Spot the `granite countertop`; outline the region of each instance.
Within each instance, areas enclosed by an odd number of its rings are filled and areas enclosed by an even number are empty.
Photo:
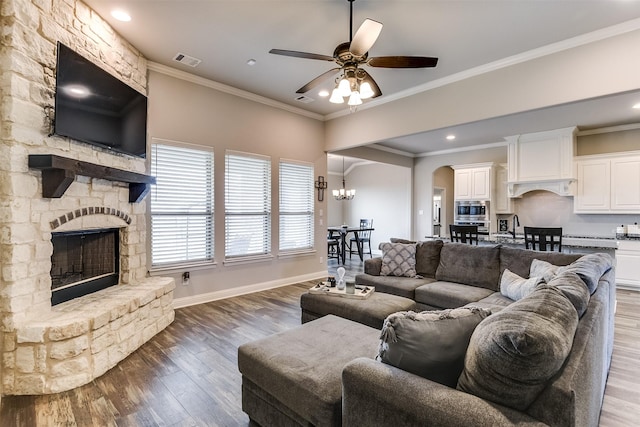
[[[606,236],[589,236],[567,235],[563,235],[563,247],[572,248],[617,249],[617,240],[615,236],[610,237]],[[486,243],[511,245],[516,246],[525,246],[524,234],[516,234],[515,238],[508,234],[492,234],[490,235],[480,235],[479,240]],[[428,239],[437,239],[449,241],[448,237],[430,236],[424,236]],[[625,239],[640,240],[640,237],[627,237]]]
[[[563,235],[562,242],[563,247],[590,248],[603,248],[615,249],[617,246],[617,241],[615,237],[591,236]],[[524,245],[524,235],[518,233],[514,239],[511,235],[499,234],[492,234],[494,235],[484,236],[483,240],[486,242],[507,244],[516,245]]]

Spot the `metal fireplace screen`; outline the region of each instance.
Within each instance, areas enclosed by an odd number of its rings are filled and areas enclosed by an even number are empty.
[[[53,250],[51,275],[52,283],[52,305],[94,292],[119,283],[119,229],[100,229],[98,230],[86,230],[70,232],[52,233]]]

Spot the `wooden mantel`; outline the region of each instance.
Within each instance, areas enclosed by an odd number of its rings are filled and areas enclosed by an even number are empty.
[[[129,183],[129,203],[135,203],[140,202],[150,190],[150,184],[155,184],[155,177],[91,163],[49,154],[29,155],[28,164],[30,168],[42,170],[42,178],[43,198],[60,198],[78,175],[107,180]]]

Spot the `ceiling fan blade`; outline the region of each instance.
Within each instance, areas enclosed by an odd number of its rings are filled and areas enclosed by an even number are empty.
[[[296,91],[296,93],[305,93],[307,92],[322,82],[336,73],[341,68],[334,68],[317,77],[309,82],[305,85]]]
[[[383,24],[379,22],[370,19],[366,19],[357,31],[351,42],[349,50],[354,56],[360,57],[365,55],[373,45],[377,39],[382,29]]]
[[[365,76],[363,80],[363,82],[368,82],[373,90],[374,94],[371,98],[375,98],[382,95],[381,89],[380,88],[370,74],[363,70],[365,74]]]
[[[417,68],[436,67],[439,58],[431,57],[405,56],[385,56],[383,57],[375,57],[370,59],[367,63],[372,67],[395,68]]]
[[[334,58],[331,56],[304,52],[288,50],[276,49],[271,49],[268,53],[286,56],[317,60],[334,61]]]

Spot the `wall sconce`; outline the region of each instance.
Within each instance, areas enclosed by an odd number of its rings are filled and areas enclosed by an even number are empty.
[[[327,183],[324,178],[323,176],[318,176],[318,180],[316,181],[315,182],[315,188],[318,189],[318,201],[323,201],[324,197],[324,191],[327,187]]]

